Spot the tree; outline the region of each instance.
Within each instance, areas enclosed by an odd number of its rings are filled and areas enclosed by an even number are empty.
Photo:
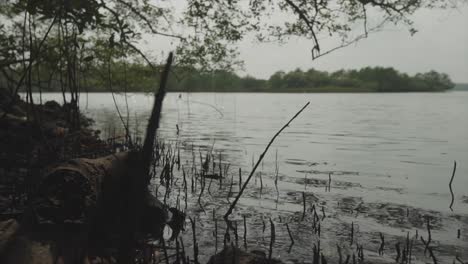
[[[14,94],[20,89],[28,90],[28,101],[33,102],[32,88],[48,89],[52,86],[59,86],[63,93],[70,92],[71,109],[77,109],[80,92],[90,87],[84,75],[93,74],[100,76],[108,91],[112,91],[114,86],[123,84],[122,80],[116,82],[113,72],[114,67],[125,69],[126,64],[143,59],[155,71],[159,71],[160,58],[139,50],[139,43],[146,34],[169,39],[175,46],[176,67],[191,67],[208,71],[219,70],[228,70],[241,66],[237,58],[238,53],[235,44],[247,36],[253,36],[260,41],[283,41],[292,37],[301,37],[311,41],[312,60],[339,48],[347,46],[366,37],[369,33],[377,31],[389,23],[406,25],[412,33],[416,33],[409,18],[416,10],[424,8],[445,8],[456,7],[456,2],[449,0],[284,0],[280,1],[258,0],[247,1],[235,0],[185,0],[180,10],[170,6],[171,1],[126,0],[12,0],[0,2],[0,46],[0,74]],[[326,49],[321,46],[318,37],[327,35],[341,38],[341,44],[337,47]],[[301,73],[297,72],[281,78],[290,86],[299,87],[303,85]],[[373,25],[367,18],[370,13],[381,20]],[[362,33],[356,35],[352,29],[361,24]],[[327,76],[321,76],[317,85],[327,81]],[[270,19],[279,15],[281,20]],[[346,78],[340,82],[350,82]],[[74,110],[74,117],[78,111]]]

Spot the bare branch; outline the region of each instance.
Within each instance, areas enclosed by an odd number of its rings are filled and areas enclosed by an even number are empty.
[[[286,127],[288,127],[293,120],[311,103],[309,102],[301,108],[272,138],[262,154],[260,155],[258,160],[248,177],[244,183],[241,189],[238,193],[234,201],[230,206],[224,217],[226,220],[232,212],[243,193],[249,182],[256,170],[259,165],[263,159],[268,150],[276,138]]]

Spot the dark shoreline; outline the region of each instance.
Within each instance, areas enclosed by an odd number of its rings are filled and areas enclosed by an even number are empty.
[[[397,94],[420,93],[439,93],[462,92],[468,92],[468,90],[455,90],[451,90],[439,91],[390,91],[374,92],[366,91],[329,91],[305,92],[295,91],[169,91],[166,93],[221,93],[225,94],[234,93],[246,93],[269,94]],[[82,93],[95,94],[104,94],[111,93],[111,91],[91,91],[87,92],[82,90]],[[152,93],[151,91],[131,91],[127,94],[147,94]],[[51,94],[56,93],[61,94],[61,91],[43,91],[42,94]],[[116,94],[121,94],[125,93],[125,91],[112,91]],[[40,93],[34,90],[33,94],[38,94]],[[19,93],[25,93],[23,90]]]

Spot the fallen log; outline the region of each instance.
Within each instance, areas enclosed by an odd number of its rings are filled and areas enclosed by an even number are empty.
[[[74,159],[50,168],[46,171],[31,203],[31,212],[21,228],[24,232],[17,232],[19,225],[13,220],[0,223],[0,263],[56,263],[60,258],[63,263],[83,263],[90,256],[101,256],[102,249],[113,247],[124,217],[127,212],[122,210],[122,206],[127,198],[121,194],[125,188],[125,177],[132,177],[132,172],[131,152],[123,152],[96,159]],[[172,228],[174,233],[178,233],[182,227],[185,218],[184,214],[174,208],[169,208],[148,192],[146,192],[141,216],[138,221],[137,232],[143,237],[150,235],[155,238],[160,238],[166,224]]]
[[[38,224],[69,225],[84,225],[92,227],[100,233],[116,231],[120,226],[123,215],[122,207],[127,197],[121,193],[125,193],[127,177],[132,177],[133,165],[129,156],[134,153],[123,152],[96,159],[74,159],[47,170],[38,188],[37,194],[32,202],[35,219]],[[168,208],[148,192],[145,195],[143,215],[141,219],[139,232],[149,233],[155,237],[159,238],[165,225],[169,220]]]

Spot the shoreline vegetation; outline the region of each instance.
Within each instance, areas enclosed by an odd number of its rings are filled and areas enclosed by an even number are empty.
[[[357,42],[391,23],[405,25],[413,35],[416,31],[409,16],[421,9],[454,9],[449,0],[379,1],[338,1],[332,5],[327,1],[248,1],[189,1],[179,10],[174,1],[85,0],[75,1],[0,1],[0,45],[0,216],[0,264],[134,263],[219,264],[223,263],[258,264],[282,263],[286,230],[291,241],[288,251],[297,263],[308,261],[314,264],[337,263],[407,263],[432,260],[434,264],[460,262],[467,257],[463,246],[467,239],[464,212],[448,215],[406,205],[374,204],[358,197],[345,197],[327,200],[317,191],[325,187],[326,192],[345,187],[340,181],[332,182],[330,173],[326,187],[318,178],[291,193],[278,189],[279,171],[277,154],[275,172],[262,175],[269,184],[264,186],[261,174],[259,199],[276,202],[276,209],[264,209],[259,206],[236,205],[241,196],[257,199],[257,186],[248,183],[254,174],[269,147],[289,122],[275,134],[242,186],[242,167],[233,168],[228,156],[211,146],[194,148],[180,140],[177,127],[177,140],[169,142],[157,133],[166,92],[332,92],[385,92],[444,91],[455,87],[448,75],[432,71],[411,76],[391,68],[379,67],[326,72],[313,69],[278,72],[265,80],[237,75],[234,70],[240,64],[237,44],[254,32],[257,41],[281,43],[295,36],[311,42],[312,60]],[[80,111],[79,98],[83,92],[111,92],[124,131],[111,132],[106,140],[91,126],[93,122]],[[150,92],[155,95],[143,142],[136,136],[132,137],[128,105],[125,120],[113,96],[118,92]],[[33,99],[33,92],[61,92],[63,104]],[[329,49],[318,42],[323,33],[343,40],[341,46]],[[138,48],[149,36],[157,37],[150,47],[153,52],[144,52]],[[384,16],[367,28],[367,11]],[[296,200],[295,206],[283,211],[277,208],[282,201]],[[383,228],[358,217],[358,213],[374,217]],[[171,41],[171,51],[164,52],[160,43]],[[440,230],[453,232],[451,237],[438,236]],[[161,65],[160,54],[168,53],[167,63]],[[271,17],[278,15],[289,19],[277,22]],[[359,224],[368,225],[373,229],[361,230]],[[353,29],[365,28],[361,35]],[[173,53],[177,58],[172,68]],[[24,100],[18,93],[25,92]]]
[[[451,90],[463,90],[466,85],[453,83],[447,74],[434,71],[416,74],[412,76],[390,67],[367,67],[356,70],[340,70],[333,72],[329,72],[312,69],[305,71],[298,69],[289,72],[279,71],[273,74],[267,79],[258,79],[249,75],[242,77],[232,71],[220,70],[207,72],[185,67],[174,67],[167,86],[167,92],[229,92],[286,93],[362,93],[385,92],[441,92]],[[97,64],[94,70],[89,70],[80,77],[84,80],[81,84],[81,92],[154,92],[154,85],[159,82],[158,77],[150,67],[139,63],[126,63],[116,62],[112,65],[110,74],[101,73]],[[49,92],[62,92],[63,85],[57,80],[45,77],[51,75],[47,69],[43,67],[40,74],[35,75],[38,80],[32,80],[32,91]],[[112,85],[110,86],[107,76],[112,76]],[[0,83],[7,83],[0,75]]]

